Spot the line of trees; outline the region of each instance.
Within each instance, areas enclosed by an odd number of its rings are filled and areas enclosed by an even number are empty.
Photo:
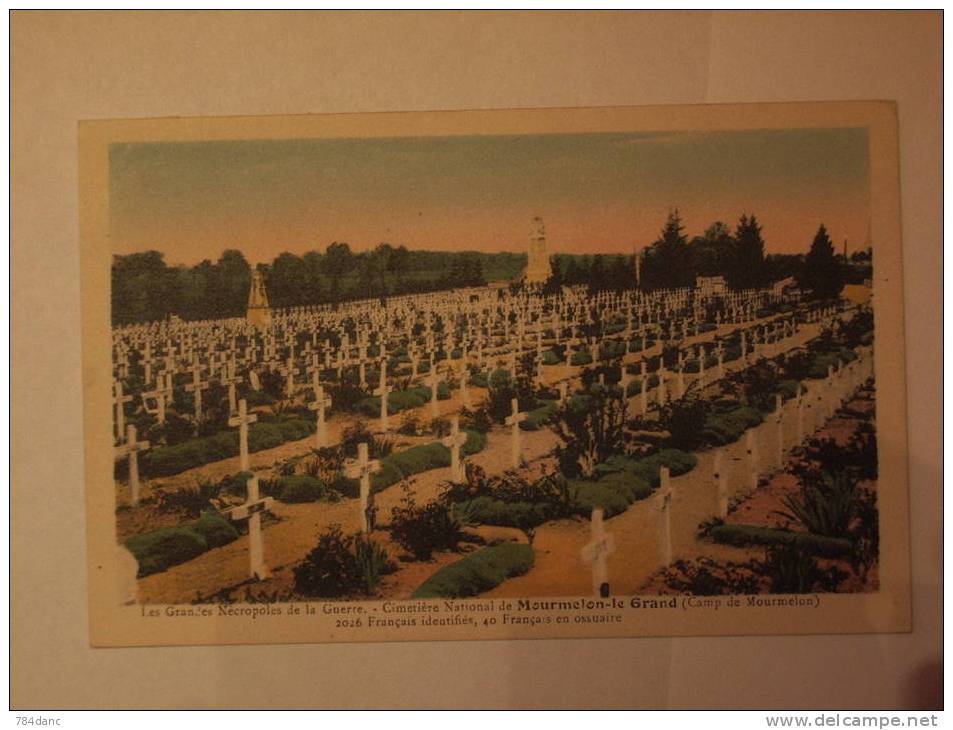
[[[526,254],[424,251],[382,243],[370,251],[355,253],[346,242],[333,242],[321,253],[315,250],[300,256],[284,252],[267,265],[262,265],[270,306],[278,308],[340,303],[344,301],[485,285],[487,281],[516,279],[526,264]],[[754,215],[742,215],[733,231],[721,221],[711,224],[702,235],[688,239],[677,210],[671,212],[657,239],[644,252],[640,278],[642,290],[693,287],[697,276],[723,276],[732,289],[758,288],[787,277],[795,277],[801,287],[820,299],[838,295],[846,283],[860,283],[872,275],[870,250],[853,253],[849,260],[837,253],[825,227],[821,224],[807,254],[766,254],[760,225]],[[252,271],[242,252],[229,248],[214,263],[207,259],[193,266],[168,266],[160,252],[152,251],[114,257],[112,269],[112,318],[115,325],[154,321],[173,315],[189,320],[235,317],[245,315]],[[543,290],[553,294],[565,286],[587,286],[590,291],[623,290],[636,287],[634,256],[617,255],[558,255],[551,256],[551,274]]]
[[[270,305],[277,308],[335,303],[351,300],[485,285],[488,279],[514,278],[526,265],[526,254],[417,251],[384,243],[369,251],[356,253],[344,242],[333,242],[323,253],[312,251],[300,256],[284,252],[267,265],[258,265],[263,270]],[[168,266],[161,252],[153,251],[114,257],[112,268],[112,320],[117,325],[159,320],[174,315],[189,320],[245,316],[252,268],[239,250],[225,250],[217,262],[205,260],[193,266]]]
[[[733,232],[725,223],[718,221],[710,225],[701,236],[688,238],[677,210],[670,213],[658,237],[644,252],[641,266],[640,289],[647,290],[693,287],[697,276],[723,276],[728,287],[734,289],[760,288],[787,277],[794,277],[802,288],[821,299],[838,295],[846,283],[859,283],[871,276],[871,252],[857,252],[848,260],[842,255],[835,254],[833,244],[822,223],[807,254],[778,254],[766,255],[762,229],[755,215],[742,214]],[[585,256],[557,255],[551,259],[552,272],[545,286],[546,291],[554,292],[564,285],[583,285],[594,291],[628,289],[636,285],[634,256],[606,255]]]

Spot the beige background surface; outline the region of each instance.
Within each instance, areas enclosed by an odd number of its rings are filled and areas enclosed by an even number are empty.
[[[938,703],[937,666],[940,660],[940,366],[939,336],[941,228],[941,14],[639,13],[391,14],[19,13],[12,17],[12,389],[12,702],[16,708],[93,707],[416,706],[909,707]],[[88,646],[83,511],[76,121],[93,118],[798,100],[896,99],[900,112],[910,458],[914,632],[908,635],[567,641],[91,650]]]

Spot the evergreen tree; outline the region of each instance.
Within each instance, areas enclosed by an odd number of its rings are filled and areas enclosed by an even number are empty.
[[[677,208],[670,213],[660,236],[646,252],[642,273],[642,288],[646,290],[665,288],[673,288],[690,287],[694,285],[695,275],[691,254]]]
[[[833,245],[825,227],[822,223],[815,236],[805,260],[799,281],[801,287],[810,291],[813,297],[819,299],[828,299],[839,295],[843,288],[845,280],[845,272],[835,256]]]
[[[761,236],[761,228],[758,224],[755,216],[742,215],[736,228],[732,250],[725,268],[725,277],[729,287],[736,289],[749,289],[762,287],[765,283],[764,242]]]

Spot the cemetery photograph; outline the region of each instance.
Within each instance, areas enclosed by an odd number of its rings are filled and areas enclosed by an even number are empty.
[[[881,588],[877,383],[874,376],[874,267],[868,130],[860,127],[121,142],[108,146],[112,475],[110,494],[121,605],[182,607],[328,602],[554,598],[679,597],[876,594]]]

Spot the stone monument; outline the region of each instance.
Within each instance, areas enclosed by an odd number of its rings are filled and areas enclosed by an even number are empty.
[[[261,329],[267,329],[271,324],[271,315],[262,270],[254,268],[250,291],[246,318],[251,325]]]
[[[551,271],[549,257],[546,252],[545,227],[541,218],[537,216],[533,219],[534,229],[530,237],[528,253],[528,264],[523,278],[527,284],[541,284],[546,282],[549,278]]]

